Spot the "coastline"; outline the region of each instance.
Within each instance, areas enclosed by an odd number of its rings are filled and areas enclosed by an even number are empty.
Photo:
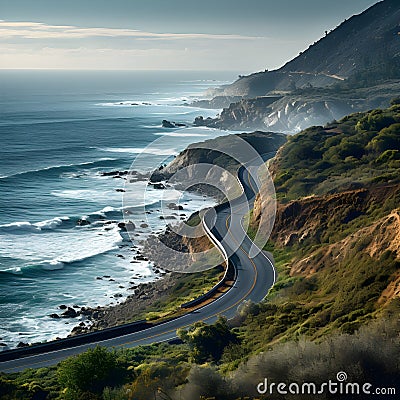
[[[4,309],[6,320],[0,336],[1,350],[65,337],[75,325],[90,326],[89,315],[95,310],[116,307],[141,288],[142,283],[151,280],[162,281],[166,274],[161,273],[146,260],[140,259],[132,260],[144,239],[153,234],[159,234],[164,225],[157,210],[160,205],[156,198],[160,189],[151,186],[148,216],[155,226],[144,228],[146,222],[137,221],[133,247],[129,241],[122,224],[120,199],[127,168],[133,154],[146,148],[147,142],[137,147],[121,147],[120,136],[122,131],[114,121],[126,115],[133,116],[129,123],[133,133],[140,130],[149,135],[145,140],[150,143],[164,136],[166,140],[149,155],[149,159],[165,159],[167,154],[171,155],[197,141],[213,139],[232,133],[207,128],[183,127],[178,130],[160,127],[159,122],[164,118],[192,124],[194,114],[203,112],[195,107],[188,108],[180,99],[178,104],[164,109],[162,103],[142,106],[120,105],[120,101],[105,103],[104,99],[97,101],[94,106],[92,97],[89,102],[86,95],[81,101],[94,107],[94,112],[103,118],[105,106],[110,117],[111,125],[101,131],[103,142],[99,142],[99,147],[93,147],[93,140],[87,143],[85,150],[94,160],[82,162],[80,153],[72,155],[71,161],[66,161],[64,153],[47,166],[34,165],[25,167],[31,172],[12,176],[14,180],[38,179],[42,186],[34,194],[39,206],[45,204],[50,206],[39,207],[34,217],[28,216],[18,217],[27,221],[24,225],[13,227],[15,217],[11,219],[6,233],[10,239],[10,252],[25,248],[27,243],[36,245],[39,262],[17,273],[5,273],[4,286],[9,279],[18,286],[15,297],[21,292],[27,297],[24,303],[10,297],[10,302],[20,307],[11,313]],[[190,216],[194,211],[216,203],[202,193],[195,201],[188,204],[183,203],[184,210],[171,210],[177,222]],[[30,280],[43,282],[43,289],[38,300],[29,284]],[[77,257],[64,256],[64,247],[71,239],[75,239],[73,250]],[[13,185],[8,180],[19,199],[24,199],[23,184]],[[116,239],[111,250],[104,251],[103,242],[110,244],[108,235]],[[50,222],[40,230],[38,221]],[[93,254],[93,243],[97,246],[99,255]],[[146,118],[135,124],[137,116]],[[140,220],[145,218],[135,210],[136,215]],[[141,172],[150,170],[147,163]],[[47,261],[47,265],[42,265],[41,257]],[[49,240],[48,253],[44,245]],[[20,245],[15,249],[16,239]],[[51,245],[57,240],[57,247]],[[92,253],[86,256],[86,249]],[[165,111],[162,117],[159,111]]]
[[[134,264],[144,261],[150,262],[150,267],[154,275],[151,281],[139,283],[132,281],[126,282],[127,290],[133,292],[123,299],[121,294],[115,293],[116,304],[111,303],[105,306],[85,307],[80,309],[75,316],[72,310],[72,317],[82,315],[85,319],[74,326],[68,336],[86,333],[144,319],[161,319],[171,316],[181,315],[182,311],[180,305],[197,298],[196,293],[201,290],[200,296],[207,292],[220,280],[225,268],[220,265],[216,265],[206,273],[188,274],[164,270],[158,265],[162,263],[162,251],[159,247],[158,240],[173,248],[186,248],[190,253],[195,245],[197,251],[206,250],[212,246],[207,237],[197,239],[196,243],[170,231],[168,223],[162,232],[153,232],[143,235],[143,230],[133,235],[141,235],[138,242],[133,241],[128,245],[134,254],[130,262]],[[199,187],[189,191],[189,195],[200,196],[208,204],[197,210],[191,209],[189,215],[186,201],[183,206],[182,204],[169,203],[168,207],[171,211],[179,210],[179,220],[175,213],[171,215],[179,225],[189,224],[198,219],[199,213],[213,205],[217,204],[223,199],[212,190],[208,190],[204,187]],[[160,184],[160,199],[164,189],[168,186],[166,182],[159,179],[152,179],[159,177],[157,170],[145,176],[148,186]],[[165,310],[157,311],[154,305],[167,305],[172,299],[177,303],[174,310],[167,312]],[[193,293],[189,281],[193,278],[203,282]],[[157,210],[160,220],[169,218]],[[118,224],[125,229],[125,221]],[[97,279],[110,279],[109,275]],[[130,236],[137,231],[136,226]],[[176,294],[175,289],[182,293]]]
[[[46,74],[34,75],[38,82],[25,96],[28,100],[17,105],[19,97],[10,100],[6,106],[19,112],[2,121],[2,126],[17,126],[22,134],[5,137],[5,145],[31,150],[35,156],[22,163],[16,163],[17,156],[3,159],[2,179],[9,201],[3,204],[0,231],[2,242],[0,259],[1,291],[6,295],[2,310],[3,325],[0,329],[0,351],[35,343],[55,340],[59,337],[66,337],[74,326],[80,324],[88,325],[88,309],[118,305],[134,291],[136,286],[144,282],[158,280],[161,276],[148,260],[131,260],[144,239],[152,234],[159,234],[169,221],[163,221],[160,214],[159,189],[138,180],[133,193],[139,206],[133,211],[137,219],[133,247],[123,227],[122,203],[125,173],[139,153],[143,151],[150,161],[137,167],[139,174],[153,170],[155,161],[159,165],[166,159],[171,159],[192,142],[225,134],[221,131],[189,127],[200,110],[186,105],[187,99],[200,96],[204,87],[220,84],[220,81],[182,81],[181,74],[170,76],[155,87],[153,83],[142,82],[141,75],[132,73],[128,84],[117,75],[114,79],[124,81],[121,93],[106,81],[93,79],[93,83],[79,97],[82,75],[73,73],[67,94],[60,99],[61,88],[46,87]],[[182,203],[185,210],[171,210],[177,221],[189,217],[193,212],[214,203],[200,195],[195,198],[185,192]],[[64,131],[56,148],[34,148],[36,144],[23,141],[25,132],[51,144],[51,134]],[[30,98],[35,96],[36,90],[44,90],[46,95],[38,105],[40,109],[36,114],[30,113]],[[162,127],[161,122],[165,117],[188,125],[174,129]],[[143,203],[143,185],[149,195]],[[157,143],[149,151],[148,146],[153,142]],[[79,143],[77,147],[68,147],[72,143]],[[168,190],[163,193],[168,199],[170,195]],[[11,285],[14,289],[11,294],[8,290]],[[141,212],[142,204],[147,212]],[[65,115],[72,117],[66,121]]]
[[[149,260],[154,263],[153,268],[158,277],[155,281],[130,287],[134,292],[118,304],[94,308],[85,311],[90,322],[88,325],[82,324],[74,327],[71,333],[72,335],[89,332],[143,319],[149,320],[160,319],[181,313],[180,305],[200,296],[209,291],[222,277],[224,270],[218,263],[212,268],[204,272],[193,274],[181,274],[174,272],[163,271],[163,251],[157,247],[157,240],[153,240],[155,236],[150,234],[135,258],[142,259],[141,252],[145,253]],[[185,149],[169,164],[161,170],[154,171],[151,175],[151,182],[160,182],[164,185],[173,174],[179,170],[201,161],[217,165],[226,163],[227,155],[221,154],[218,150],[210,152],[192,143]],[[181,236],[173,231],[168,230],[168,225],[165,231],[157,234],[159,240],[165,243],[168,247],[193,254],[207,250],[213,246],[207,236],[197,238],[193,240]],[[279,133],[258,132],[234,134],[250,144],[257,151],[276,151],[286,140],[286,136]],[[221,192],[216,193],[206,185],[197,187],[195,191],[218,204],[222,201]],[[209,140],[216,145],[216,148],[228,150],[234,141],[229,134]],[[188,225],[197,224],[200,209],[184,220]],[[239,167],[238,161],[231,160],[229,167],[232,172]],[[175,308],[166,305],[171,302],[175,303]],[[191,287],[197,287],[197,292],[191,291]],[[181,287],[187,289],[186,293],[182,293]],[[178,209],[175,203],[171,209]],[[193,285],[197,278],[197,285]]]

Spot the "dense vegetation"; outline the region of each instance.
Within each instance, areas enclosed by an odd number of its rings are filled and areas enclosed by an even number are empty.
[[[261,304],[243,303],[232,321],[220,319],[213,325],[199,323],[192,327],[178,332],[181,341],[176,344],[161,344],[131,349],[109,350],[98,348],[61,362],[58,366],[25,371],[19,374],[0,375],[1,399],[105,399],[158,399],[189,400],[212,399],[260,399],[255,386],[267,376],[270,381],[321,382],[335,377],[338,371],[346,371],[353,382],[369,382],[380,387],[397,387],[400,377],[399,298],[394,295],[382,296],[383,291],[399,276],[400,266],[398,243],[391,213],[399,209],[400,131],[400,101],[395,99],[391,108],[354,114],[324,127],[310,128],[292,137],[281,149],[272,166],[279,200],[277,225],[266,248],[274,254],[279,280]],[[290,241],[280,239],[295,229],[290,225],[300,221],[298,229],[308,228],[312,233]],[[287,395],[273,398],[292,398]]]
[[[373,66],[369,66],[355,73],[343,83],[338,85],[339,87],[350,88],[355,89],[353,88],[367,87],[371,86],[394,79],[400,79],[400,60],[398,57],[394,58],[388,58],[386,54],[381,56],[381,60],[374,65]]]
[[[314,342],[304,339],[278,344],[271,344],[266,352],[243,355],[240,344],[228,345],[223,352],[221,361],[212,363],[194,364],[191,353],[187,345],[173,345],[163,344],[133,349],[122,349],[113,351],[97,348],[60,363],[57,367],[27,370],[20,374],[0,375],[0,391],[2,399],[50,399],[109,400],[140,399],[201,400],[260,399],[256,391],[256,385],[266,377],[272,382],[290,381],[299,382],[311,381],[319,383],[335,377],[338,371],[345,371],[353,382],[367,382],[395,389],[398,382],[400,352],[398,310],[394,305],[386,314],[387,319],[372,323],[362,328],[353,335],[335,333],[328,336],[321,342]],[[232,358],[248,360],[228,375],[223,372],[227,361]],[[276,396],[273,398],[304,398],[300,396]]]
[[[278,208],[277,221],[268,248],[276,257],[279,279],[269,294],[269,301],[253,307],[253,318],[246,323],[246,329],[239,328],[249,348],[265,351],[266,343],[291,340],[304,334],[318,341],[328,333],[338,331],[352,333],[369,320],[376,318],[382,310],[382,293],[391,281],[395,279],[400,269],[400,259],[394,247],[389,249],[391,240],[396,241],[396,237],[384,236],[390,224],[390,213],[400,207],[400,108],[398,99],[393,99],[391,108],[354,114],[322,127],[312,127],[290,138],[282,148],[271,166],[275,176],[275,187],[282,206]]]
[[[395,99],[393,104],[389,109],[381,110],[374,110],[364,113],[353,114],[344,118],[338,122],[333,122],[323,127],[313,127],[289,138],[287,145],[283,146],[278,158],[279,171],[275,179],[276,190],[280,200],[289,200],[313,194],[318,195],[359,187],[363,187],[380,182],[398,182],[399,178],[400,158],[400,106]]]
[[[353,114],[344,118],[338,122],[333,122],[324,127],[312,127],[290,138],[280,153],[279,174],[275,180],[276,189],[280,199],[292,199],[312,194],[323,194],[356,187],[365,186],[379,182],[398,182],[400,163],[400,104],[395,104],[387,110],[374,110],[364,113]]]

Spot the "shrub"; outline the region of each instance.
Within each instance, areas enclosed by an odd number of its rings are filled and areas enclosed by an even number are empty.
[[[121,381],[122,371],[117,362],[115,353],[109,351],[105,348],[101,347],[96,347],[83,353],[65,360],[60,363],[57,369],[58,380],[62,386],[72,391],[88,391],[96,393],[100,393],[106,386],[113,386]]]
[[[196,323],[193,328],[187,331],[185,330],[178,330],[178,335],[184,342],[188,343],[192,350],[192,356],[195,363],[203,363],[207,361],[219,361],[226,346],[232,343],[237,343],[238,340],[236,336],[229,328],[225,319],[220,317],[215,324],[209,325],[202,323]]]

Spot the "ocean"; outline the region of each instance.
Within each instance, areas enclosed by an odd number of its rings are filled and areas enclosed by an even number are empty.
[[[218,110],[199,110],[185,104],[201,96],[206,89],[232,81],[235,73],[210,72],[46,71],[0,71],[0,349],[15,347],[19,342],[32,343],[66,336],[81,319],[50,318],[49,314],[61,312],[59,306],[94,306],[118,303],[129,294],[129,282],[139,283],[158,279],[150,261],[132,262],[132,244],[118,224],[122,219],[122,194],[124,180],[107,173],[127,170],[136,157],[150,144],[156,141],[141,163],[139,172],[147,172],[156,165],[166,162],[189,144],[226,133],[214,129],[190,127],[171,129],[160,126],[163,119],[189,124],[199,115],[215,116]],[[152,231],[162,231],[166,223],[157,216],[161,193],[168,198],[168,192],[146,187],[146,210],[152,211]],[[211,199],[183,192],[181,200],[185,203],[185,215],[214,203]],[[143,182],[137,182],[138,206],[143,205]],[[151,232],[142,228],[138,233],[137,244]],[[177,198],[173,188],[171,192],[171,199]]]

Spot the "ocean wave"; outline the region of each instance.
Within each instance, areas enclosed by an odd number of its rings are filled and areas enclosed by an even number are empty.
[[[8,224],[0,225],[0,232],[5,231],[15,233],[37,232],[41,232],[41,228],[38,227],[28,221],[20,221],[11,223]]]
[[[55,260],[45,261],[40,263],[43,270],[50,270],[50,271],[63,269],[65,265],[65,263],[61,261],[54,259]]]
[[[163,149],[147,147],[149,148],[135,148],[113,147],[103,148],[93,147],[96,149],[100,151],[106,152],[117,153],[140,154],[143,153],[148,154],[159,155],[164,156],[162,155],[167,155],[167,156],[175,154],[178,152],[177,149],[173,148]]]
[[[104,222],[110,219],[115,220],[121,220],[123,216],[122,212],[127,208],[131,210],[145,206],[150,206],[159,204],[160,200],[150,199],[146,204],[138,203],[134,207],[118,207],[106,206],[100,210],[88,213],[88,215],[81,215],[56,217],[42,221],[33,223],[29,221],[18,221],[1,225],[0,226],[0,234],[38,234],[67,228],[89,228],[94,225],[103,227]],[[87,220],[90,224],[80,226],[76,223],[80,220]]]
[[[0,225],[0,232],[11,233],[39,233],[44,230],[44,231],[49,230],[53,230],[60,226],[65,222],[70,220],[70,218],[66,216],[61,217],[55,217],[55,218],[42,221],[36,223],[32,223],[28,221],[19,221],[11,223]]]
[[[50,166],[31,170],[24,171],[8,175],[0,176],[0,179],[7,179],[19,177],[26,175],[43,173],[43,172],[47,173],[54,170],[58,172],[58,171],[67,170],[74,167],[89,166],[89,165],[96,166],[103,166],[105,162],[113,162],[119,159],[105,157],[98,160],[88,162],[76,163],[67,164],[61,165]]]
[[[100,209],[99,213],[104,214],[108,213],[121,211],[121,208],[115,208],[111,206],[108,206],[104,207],[101,211]]]
[[[182,137],[208,137],[209,135],[198,133],[185,133],[181,132],[177,131],[179,132],[159,132],[154,134],[154,135],[159,136]]]
[[[5,120],[0,122],[1,127],[13,126],[30,125],[28,126],[37,125],[58,124],[69,123],[67,124],[78,122],[94,122],[101,121],[106,122],[108,121],[113,122],[118,119],[119,120],[124,119],[128,120],[131,118],[117,118],[101,117],[96,118],[82,118],[60,119],[54,119],[32,120],[33,119],[26,120],[10,121]]]
[[[98,203],[103,204],[109,201],[116,202],[116,203],[121,202],[122,197],[121,193],[117,192],[113,189],[106,190],[86,189],[67,189],[63,190],[55,190],[51,192],[51,195],[60,198],[64,198],[74,200],[83,200],[87,202],[94,203]]]
[[[79,220],[87,220],[90,222],[96,222],[101,216],[103,219],[112,213],[114,214],[121,213],[120,209],[115,209],[112,207],[105,207],[104,209],[82,216],[66,216],[58,217],[34,223],[27,221],[19,221],[6,224],[0,225],[0,233],[7,234],[28,234],[35,233],[33,234],[43,233],[60,229],[76,227]]]
[[[41,229],[46,229],[50,230],[54,229],[59,226],[65,221],[71,220],[70,219],[70,218],[66,216],[62,216],[64,217],[55,217],[55,218],[39,222],[34,224],[37,227]]]
[[[115,224],[110,225],[108,230],[101,229],[101,235],[99,235],[100,229],[95,229],[85,232],[84,236],[80,235],[76,236],[72,242],[69,242],[69,247],[63,248],[64,241],[63,236],[59,236],[55,240],[51,241],[52,245],[50,249],[45,247],[48,240],[35,240],[34,246],[19,259],[17,265],[11,266],[4,269],[0,269],[0,273],[19,275],[24,274],[28,276],[35,276],[46,271],[60,270],[71,264],[84,261],[102,254],[118,249],[120,244],[123,240],[121,233],[121,229]],[[15,247],[22,250],[24,245],[23,240],[16,240],[14,246],[7,249],[11,252],[15,250]],[[36,254],[32,260],[32,251]]]
[[[140,125],[140,127],[148,129],[152,129],[157,128],[157,129],[162,128],[162,124],[160,122],[159,124],[147,125]]]

